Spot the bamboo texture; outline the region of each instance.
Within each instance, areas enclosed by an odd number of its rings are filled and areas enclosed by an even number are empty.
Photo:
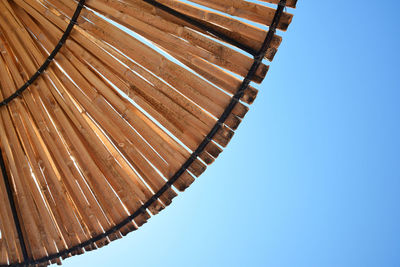
[[[242,0],[160,0],[156,2],[191,19],[193,23],[176,16],[144,0],[87,0],[69,37],[45,71],[19,96],[0,108],[0,144],[8,177],[0,177],[0,266],[17,265],[25,262],[4,181],[9,178],[29,260],[33,262],[55,254],[57,257],[29,265],[44,266],[53,263],[61,264],[61,259],[99,248],[137,229],[170,204],[179,191],[184,191],[218,156],[227,145],[259,92],[252,86],[247,86],[235,107],[202,152],[167,190],[146,209],[141,210],[142,205],[150,200],[182,166],[203,141],[222,115],[253,65],[255,53],[261,49],[269,29],[274,22],[278,0],[263,0],[256,3]],[[16,92],[38,69],[54,49],[68,25],[78,3],[73,0],[0,0],[0,102]],[[110,234],[85,246],[62,255],[57,255],[107,232],[139,209],[140,215]],[[271,62],[283,38],[274,34],[264,58]],[[260,84],[268,72],[268,65],[261,63],[250,80]],[[292,14],[284,12],[276,26],[278,30],[285,31],[291,22]],[[286,7],[295,8],[297,0],[286,1]]]

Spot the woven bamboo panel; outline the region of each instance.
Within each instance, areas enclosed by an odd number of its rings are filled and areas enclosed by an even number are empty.
[[[4,171],[0,180],[0,266],[23,264],[45,266],[51,263],[60,263],[62,258],[99,248],[138,228],[171,203],[178,192],[186,189],[217,157],[228,144],[257,94],[257,90],[245,82],[261,83],[269,68],[264,62],[255,63],[254,57],[261,54],[267,60],[272,60],[281,42],[281,37],[275,34],[275,29],[285,31],[293,18],[291,14],[282,11],[277,20],[277,3],[293,9],[297,1],[262,0],[256,3],[242,0],[193,0],[189,1],[169,0],[90,0],[78,2],[71,0],[0,0],[0,102],[0,142],[4,165]],[[49,56],[58,43],[61,48],[52,60]],[[63,42],[59,42],[69,26],[72,30]],[[38,71],[47,58],[49,62],[45,69]],[[26,84],[36,72],[37,78]],[[240,98],[231,104],[234,94]],[[268,31],[271,37],[265,48]],[[75,12],[77,20],[70,23]],[[25,84],[27,89],[18,91]],[[244,89],[237,95],[238,88]]]

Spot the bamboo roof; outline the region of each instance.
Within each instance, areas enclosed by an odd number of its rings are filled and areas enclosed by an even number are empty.
[[[286,31],[293,17],[285,8],[295,8],[297,0],[262,0],[255,2],[239,0],[4,0],[0,2],[0,146],[0,266],[46,266],[52,263],[61,263],[61,259],[99,248],[137,229],[171,203],[180,191],[184,191],[218,156],[228,144],[258,93],[251,83],[261,83],[269,69],[265,61],[272,61],[282,39],[275,31]]]

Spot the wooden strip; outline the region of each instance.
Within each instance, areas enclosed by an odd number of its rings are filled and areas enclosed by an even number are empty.
[[[230,15],[239,17],[247,19],[252,21],[270,26],[273,20],[275,13],[275,9],[259,4],[241,0],[188,0],[191,2],[199,4],[225,13]],[[286,30],[292,19],[293,15],[288,13],[284,12],[281,17],[280,21],[278,24],[278,29],[282,30]]]

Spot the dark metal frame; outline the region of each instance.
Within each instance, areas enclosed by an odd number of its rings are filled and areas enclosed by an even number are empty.
[[[169,189],[198,157],[204,150],[224,123],[243,95],[250,83],[262,61],[267,51],[270,47],[279,22],[286,5],[286,0],[280,0],[274,16],[273,21],[269,28],[269,30],[260,50],[256,53],[250,48],[243,45],[229,37],[210,28],[189,16],[181,13],[154,0],[142,0],[145,2],[163,10],[202,29],[223,40],[235,46],[236,46],[253,55],[254,59],[253,63],[247,75],[243,80],[241,85],[233,96],[230,102],[214,126],[198,147],[176,173],[167,181],[163,187],[159,190],[146,202],[136,211],[118,224],[99,235],[70,248],[48,256],[35,260],[27,260],[25,257],[25,262],[21,263],[16,263],[9,265],[0,265],[0,267],[12,266],[16,267],[29,266],[49,262],[54,259],[78,252],[83,248],[89,246],[98,241],[116,232],[129,223],[139,215],[143,213],[165,192]],[[7,104],[22,93],[48,66],[58,52],[73,28],[86,0],[80,0],[77,8],[66,31],[60,41],[47,60],[32,77],[28,82],[8,98],[0,102],[0,107]]]
[[[19,241],[24,261],[28,261],[29,259],[25,242],[22,231],[21,225],[19,220],[17,211],[14,199],[13,194],[11,183],[7,173],[5,163],[0,149],[0,165],[3,178],[11,210]]]

